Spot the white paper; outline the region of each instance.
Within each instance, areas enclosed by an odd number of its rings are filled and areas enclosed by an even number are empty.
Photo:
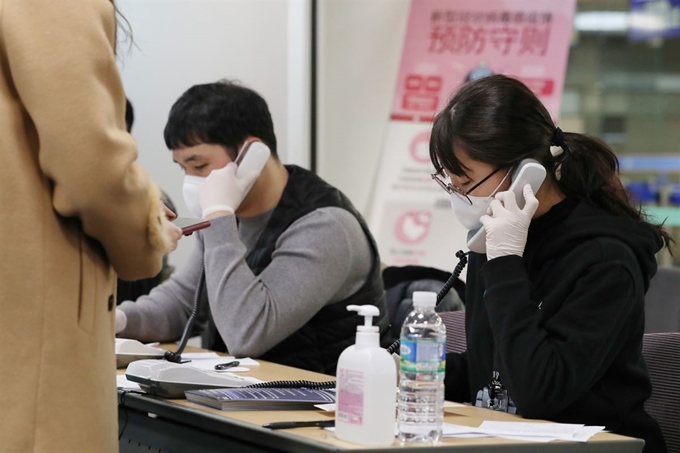
[[[128,380],[125,376],[126,375],[118,375],[116,376],[117,384],[117,388],[124,390],[141,390],[141,387],[136,383]]]
[[[604,427],[568,424],[546,423],[516,422],[501,422],[485,421],[478,428],[444,423],[442,437],[496,437],[520,441],[543,442],[549,442],[555,440],[585,442],[596,434],[604,430]]]
[[[197,360],[200,359],[216,358],[220,357],[217,353],[211,352],[201,352],[197,353],[182,353],[182,358],[185,359]]]
[[[467,438],[482,437],[491,437],[486,434],[479,433],[477,428],[460,425],[451,424],[447,423],[443,423],[442,430],[442,437],[458,437],[462,438],[469,437]],[[398,436],[398,423],[395,423],[395,437]],[[331,431],[335,431],[335,427],[328,427],[324,429]],[[328,404],[324,405],[316,405],[316,407],[326,406],[330,406],[332,404]]]
[[[595,435],[605,430],[605,427],[601,426],[584,426],[571,440],[579,442],[585,442]]]
[[[215,371],[215,365],[226,363],[236,360],[239,362],[238,368],[253,366],[259,366],[258,362],[249,358],[236,359],[233,357],[223,357],[217,356],[214,358],[195,358],[190,362],[182,364],[185,365],[192,366],[201,369]],[[230,368],[223,371],[235,371],[235,368]],[[186,357],[183,353],[182,358]],[[247,368],[242,371],[248,371]]]
[[[478,428],[461,425],[446,423],[444,423],[442,427],[442,437],[459,437],[463,438],[478,437],[490,437],[489,435],[479,432]]]
[[[446,423],[442,424],[442,437],[459,438],[497,437],[512,440],[545,443],[556,440],[584,442],[599,432],[603,431],[605,427],[547,423],[515,422],[498,422],[484,421],[480,427],[475,427]],[[518,434],[490,434],[494,430],[507,433],[512,432],[514,428]],[[532,435],[530,430],[541,425],[547,425],[536,429],[537,435]],[[331,404],[315,405],[323,410],[325,406],[335,406]],[[398,436],[398,425],[395,423],[395,436]],[[327,430],[334,431],[335,427],[328,427]],[[566,437],[568,432],[574,433],[568,438]],[[546,435],[551,430],[554,435]],[[485,423],[487,428],[483,430]],[[516,425],[527,425],[522,427]]]
[[[326,404],[322,404],[316,405],[314,406],[316,407],[323,411],[330,412],[336,411],[336,404],[334,403],[330,403]],[[467,407],[463,404],[457,403],[455,402],[446,401],[445,400],[443,408]]]
[[[443,407],[446,408],[467,407],[465,406],[467,405],[463,404],[449,401],[445,401]]]
[[[536,437],[547,437],[570,440],[585,426],[581,424],[538,423],[524,422],[510,422],[484,421],[479,427],[479,431],[498,436],[502,435]]]
[[[511,440],[523,441],[528,442],[547,443],[556,440],[562,440],[560,441],[568,440],[572,439],[558,439],[551,437],[544,437],[546,436],[540,437],[520,436],[506,435],[492,436],[495,437]]]
[[[318,408],[323,411],[332,412],[336,410],[336,404],[334,403],[329,403],[325,404],[318,404],[314,406],[314,407]]]
[[[444,423],[442,427],[442,436],[449,437],[456,437],[460,435],[469,434],[474,434],[480,437],[489,437],[487,434],[481,433],[478,428],[461,425],[446,423]]]

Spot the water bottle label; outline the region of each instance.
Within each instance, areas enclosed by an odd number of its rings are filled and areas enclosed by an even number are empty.
[[[363,399],[364,393],[364,373],[360,371],[340,369],[337,378],[338,389],[336,418],[346,423],[356,425],[363,425],[363,413],[364,403]]]
[[[402,338],[400,348],[400,367],[402,371],[412,372],[423,371],[418,369],[417,364],[430,364],[435,365],[439,363],[438,372],[445,372],[446,348],[445,342],[419,341],[414,341]]]

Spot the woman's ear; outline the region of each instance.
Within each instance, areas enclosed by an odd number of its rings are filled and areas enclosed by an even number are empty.
[[[553,206],[566,198],[566,197],[559,187],[552,173],[548,171],[545,179],[534,196],[539,200],[539,206],[533,218],[535,218],[545,213]]]

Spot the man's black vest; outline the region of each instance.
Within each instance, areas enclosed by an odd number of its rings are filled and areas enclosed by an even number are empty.
[[[294,222],[319,208],[336,207],[344,209],[352,214],[360,224],[372,249],[373,263],[367,279],[362,287],[348,298],[324,307],[309,321],[299,329],[260,357],[264,360],[327,374],[335,374],[338,358],[342,351],[355,342],[356,327],[364,322],[355,312],[346,311],[348,305],[376,305],[380,311],[380,317],[373,322],[380,327],[381,343],[385,348],[391,342],[379,256],[375,242],[363,218],[346,196],[314,174],[297,166],[286,166],[289,178],[281,199],[256,244],[247,254],[246,262],[255,275],[259,275],[271,262],[277,239]],[[226,347],[210,315],[203,346],[212,350],[226,351]],[[306,276],[300,275],[299,279],[303,282]]]

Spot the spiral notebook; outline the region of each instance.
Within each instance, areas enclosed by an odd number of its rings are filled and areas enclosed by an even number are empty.
[[[314,409],[315,404],[335,403],[335,390],[317,390],[302,388],[297,389],[293,388],[230,388],[224,389],[191,390],[185,392],[188,402],[204,405],[221,410],[249,410],[296,409]]]

